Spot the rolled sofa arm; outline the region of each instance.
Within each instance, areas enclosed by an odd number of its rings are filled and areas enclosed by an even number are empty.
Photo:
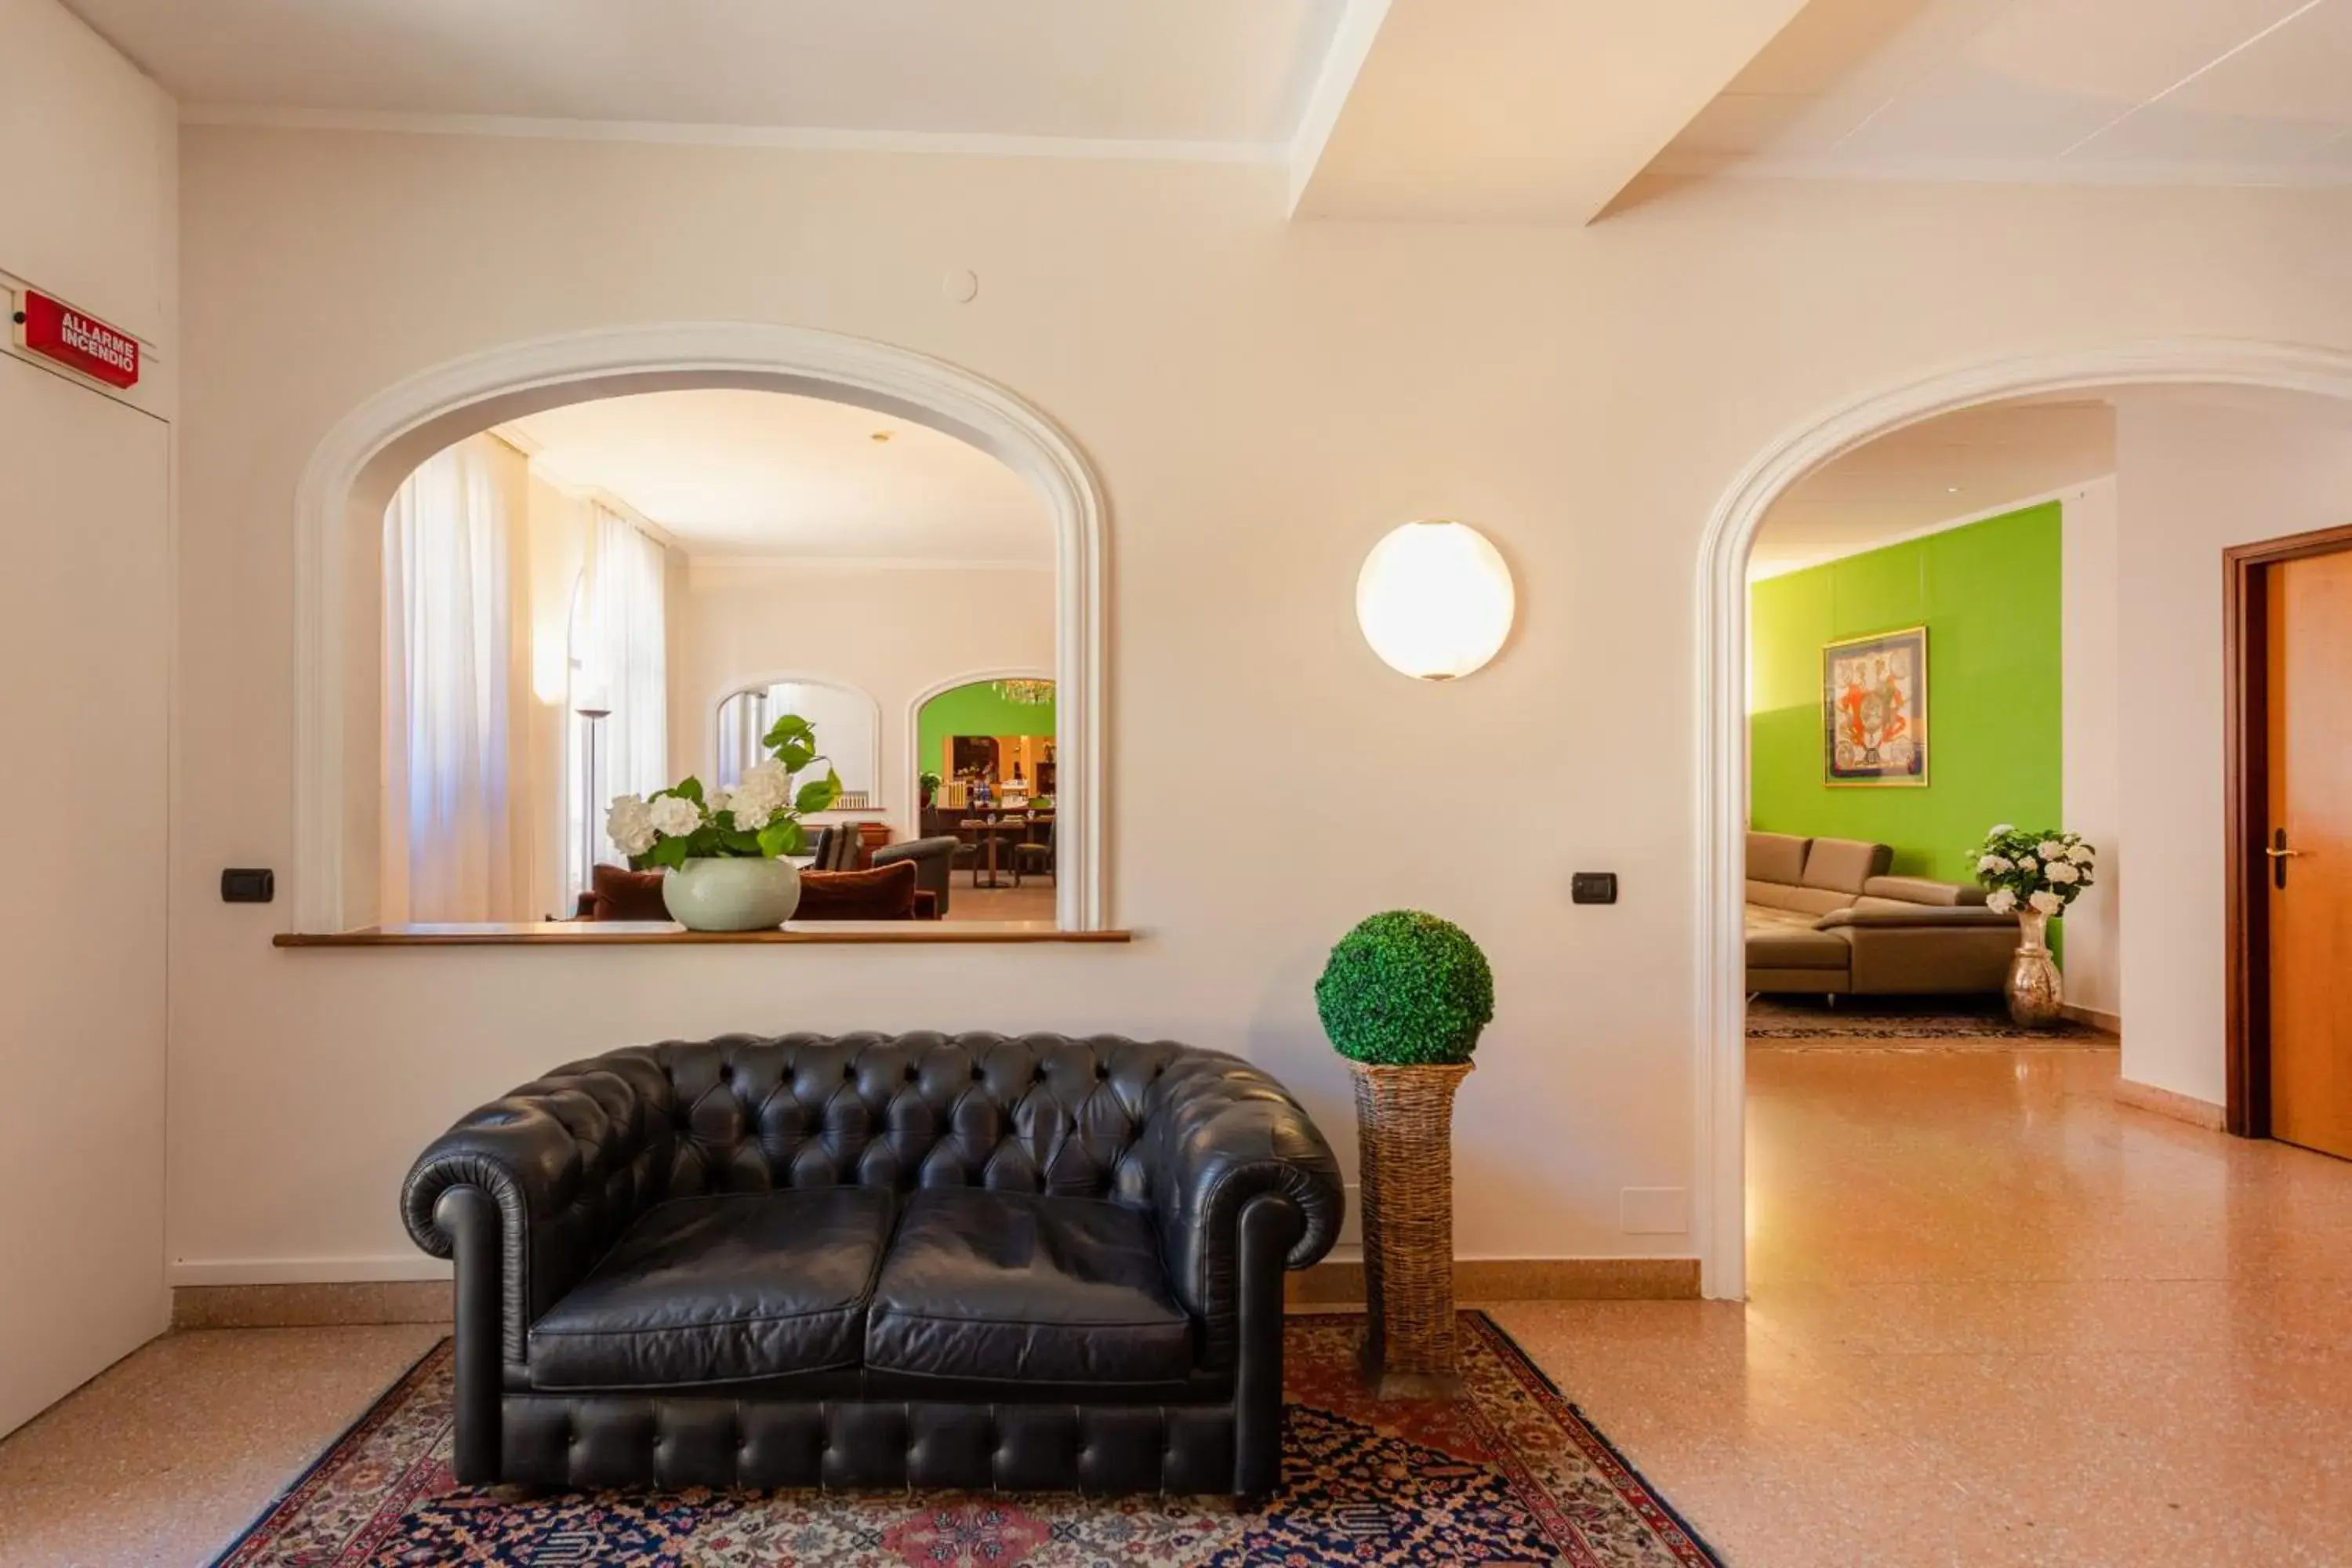
[[[1241,1299],[1241,1215],[1253,1199],[1268,1194],[1296,1207],[1300,1224],[1283,1260],[1287,1268],[1303,1268],[1322,1258],[1337,1239],[1346,1212],[1344,1189],[1336,1158],[1319,1129],[1276,1080],[1238,1058],[1210,1051],[1189,1051],[1171,1063],[1158,1084],[1143,1142],[1164,1263],[1179,1301],[1207,1328],[1207,1365],[1228,1365],[1236,1338]]]
[[[445,1226],[444,1195],[467,1187],[487,1194],[499,1216],[504,1356],[520,1363],[529,1323],[581,1279],[627,1223],[667,1188],[675,1142],[667,1078],[650,1050],[638,1048],[571,1064],[469,1113],[429,1146],[407,1173],[399,1203],[411,1238],[432,1257],[452,1258],[458,1239]]]

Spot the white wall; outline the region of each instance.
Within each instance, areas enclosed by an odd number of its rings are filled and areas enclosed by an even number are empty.
[[[50,0],[0,0],[0,270],[139,333],[148,348],[142,387],[121,398],[8,349],[0,353],[0,531],[8,554],[0,576],[0,719],[9,766],[0,770],[0,816],[15,826],[9,863],[23,894],[0,911],[0,1433],[6,1432],[163,1328],[169,1315],[163,1285],[167,856],[171,834],[172,426],[175,387],[174,110],[166,97]]]
[[[673,716],[673,758],[679,770],[707,771],[714,762],[712,721],[718,698],[753,679],[786,672],[828,677],[864,689],[880,707],[880,805],[898,839],[919,832],[908,736],[910,707],[918,694],[970,674],[1015,668],[1052,671],[1055,658],[1054,576],[1050,570],[953,568],[703,557],[691,562],[683,614],[678,710]]]
[[[171,337],[176,304],[176,110],[167,96],[56,0],[0,0],[0,268],[151,342]]]
[[[563,1058],[633,1040],[736,1027],[1035,1026],[1161,1033],[1248,1053],[1298,1089],[1352,1164],[1347,1078],[1316,1026],[1310,988],[1330,942],[1368,911],[1409,903],[1462,921],[1494,961],[1500,1009],[1458,1103],[1456,1241],[1467,1257],[1689,1254],[1688,1237],[1623,1234],[1622,1188],[1689,1186],[1694,1167],[1696,552],[1709,508],[1756,453],[1826,409],[1938,365],[2075,344],[2191,333],[2352,344],[2352,199],[2336,194],[1717,184],[1584,226],[1284,223],[1280,171],[190,128],[184,155],[190,358],[182,655],[187,704],[222,721],[189,741],[174,874],[173,1253],[184,1279],[354,1278],[420,1268],[390,1203],[406,1163],[454,1115]],[[1073,432],[1108,487],[1108,900],[1131,947],[280,951],[207,883],[232,849],[284,863],[290,839],[291,495],[329,423],[397,377],[515,339],[617,322],[734,319],[787,321],[893,342],[954,361],[1021,392]],[[1523,608],[1512,644],[1473,679],[1423,686],[1381,667],[1353,626],[1352,585],[1365,550],[1398,521],[1432,514],[1476,520],[1514,563]],[[1570,872],[1619,871],[1616,907],[1570,907]],[[1211,732],[1250,773],[1203,781],[1198,749]],[[577,245],[581,211],[642,243]],[[941,294],[945,267],[980,276],[971,304]]]
[[[2225,1027],[2223,548],[2352,521],[2352,432],[2327,405],[2298,405],[2283,399],[2242,406],[2149,395],[2118,403],[2118,562],[2121,691],[2122,831],[2132,855],[2122,891],[2131,953],[2123,973],[2125,1077],[2215,1104],[2226,1102]]]
[[[2068,1003],[2111,1017],[2121,1013],[2123,950],[2121,887],[2126,869],[2121,828],[2122,779],[2119,749],[2120,656],[2118,621],[2116,481],[2111,476],[2070,491],[2061,498],[2063,593],[2062,620],[2063,821],[2068,830],[2080,833],[2101,851],[2096,887],[2077,901],[2064,920],[2064,975]]]

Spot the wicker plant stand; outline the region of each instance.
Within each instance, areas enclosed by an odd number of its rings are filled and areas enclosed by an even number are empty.
[[[1449,1395],[1460,1392],[1455,1358],[1450,1121],[1454,1093],[1470,1065],[1375,1066],[1352,1062],[1360,1137],[1361,1226],[1369,1328],[1361,1357],[1367,1376],[1381,1397]]]

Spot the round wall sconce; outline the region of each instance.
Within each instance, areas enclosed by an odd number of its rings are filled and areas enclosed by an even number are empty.
[[[1476,529],[1451,520],[1408,522],[1387,534],[1367,556],[1357,586],[1357,614],[1362,632],[1374,652],[1392,668],[1421,679],[1442,680],[1464,677],[1488,664],[1507,640],[1515,618],[1515,589],[1508,566],[1494,545]]]

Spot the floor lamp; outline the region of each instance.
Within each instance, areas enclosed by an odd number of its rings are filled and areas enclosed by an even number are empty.
[[[586,724],[583,755],[581,844],[581,891],[593,886],[593,876],[600,834],[600,771],[602,763],[601,726],[611,711],[608,708],[582,706],[573,710]]]

